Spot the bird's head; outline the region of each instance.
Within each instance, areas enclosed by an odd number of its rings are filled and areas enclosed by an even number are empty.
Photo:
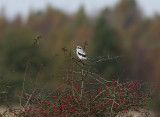
[[[76,49],[77,50],[81,50],[83,48],[81,46],[77,46]]]

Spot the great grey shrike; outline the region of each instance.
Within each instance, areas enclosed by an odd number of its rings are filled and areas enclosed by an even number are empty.
[[[77,46],[76,49],[76,53],[79,59],[84,60],[89,60],[89,59],[86,54],[83,50],[81,46]]]

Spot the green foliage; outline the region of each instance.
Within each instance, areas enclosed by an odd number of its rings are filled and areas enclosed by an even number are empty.
[[[75,17],[74,21],[75,25],[79,26],[82,25],[87,25],[88,24],[88,20],[87,16],[85,12],[85,10],[83,6],[81,6]]]
[[[108,24],[107,19],[106,21],[105,17],[101,16],[98,20],[95,26],[93,36],[93,46],[94,44],[93,51],[92,50],[94,58],[95,57],[102,56],[106,57],[111,56],[122,55],[121,50],[122,42],[121,44],[120,39],[117,32],[116,31],[112,26]],[[115,73],[119,73],[123,71],[120,71],[120,66],[122,63],[123,62],[118,63],[114,60],[115,61],[111,60],[112,61],[107,61],[103,62],[99,65],[97,66],[98,68],[98,72],[102,74],[111,78],[111,74],[112,75]]]

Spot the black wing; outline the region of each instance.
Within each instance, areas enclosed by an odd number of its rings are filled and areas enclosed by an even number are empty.
[[[83,56],[81,57],[86,57],[86,54],[83,54],[79,52],[78,51],[78,55]]]

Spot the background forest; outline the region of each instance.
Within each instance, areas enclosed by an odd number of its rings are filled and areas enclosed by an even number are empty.
[[[45,11],[35,11],[31,10],[29,16],[26,21],[22,21],[21,15],[17,15],[13,21],[8,20],[3,12],[0,13],[0,79],[2,83],[0,88],[1,92],[6,86],[6,85],[11,87],[10,92],[14,95],[21,90],[24,74],[29,56],[32,61],[27,74],[28,78],[28,85],[33,84],[38,79],[40,86],[48,88],[54,88],[62,79],[60,74],[63,73],[66,66],[65,57],[65,53],[79,45],[83,46],[86,42],[86,46],[85,50],[89,58],[94,58],[98,56],[111,57],[118,56],[122,56],[121,59],[105,61],[96,66],[97,70],[95,72],[102,75],[105,79],[111,80],[114,75],[119,76],[125,79],[128,78],[134,80],[149,80],[156,86],[160,86],[160,71],[159,73],[160,65],[160,15],[158,14],[151,18],[147,18],[143,16],[143,13],[138,6],[135,0],[120,0],[114,8],[105,8],[98,14],[92,17],[87,15],[83,6],[74,14],[67,14],[57,9],[48,6]],[[35,42],[37,42],[35,47],[33,47]]]

